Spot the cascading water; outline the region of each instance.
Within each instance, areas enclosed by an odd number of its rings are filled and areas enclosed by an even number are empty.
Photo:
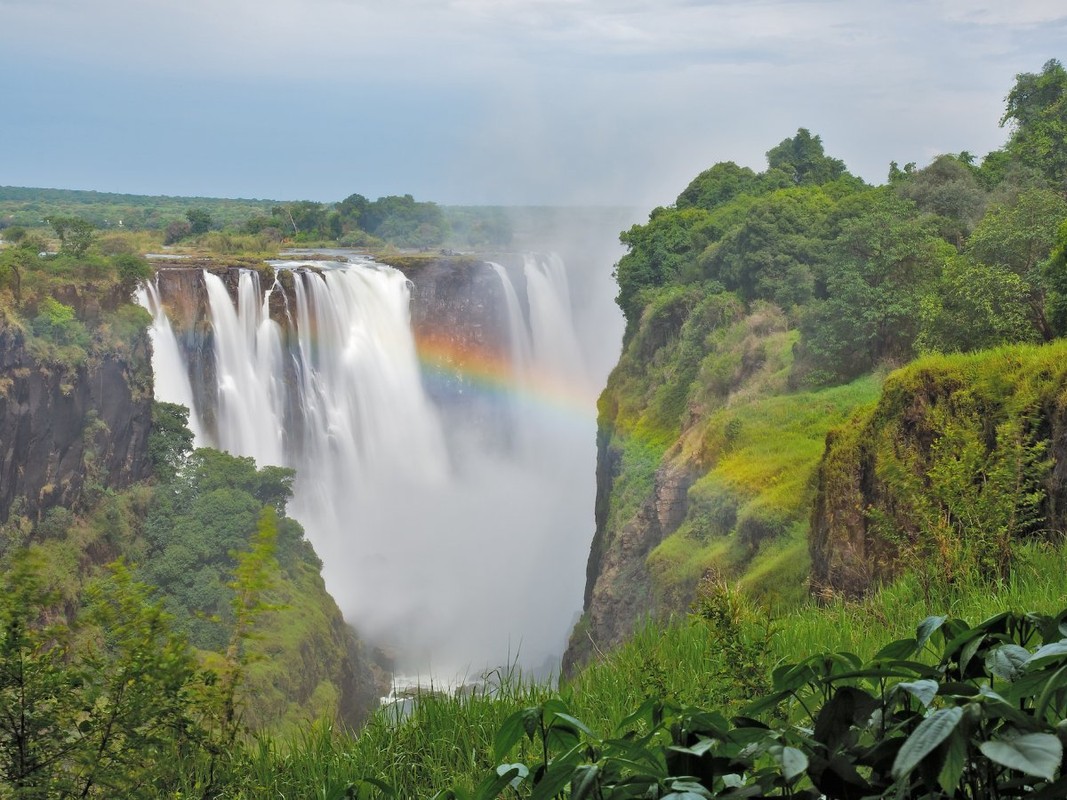
[[[147,283],[136,290],[136,299],[139,304],[149,310],[153,317],[149,332],[153,348],[153,367],[156,398],[186,406],[190,410],[188,426],[196,441],[204,441],[203,429],[194,402],[192,388],[182,354],[171,324],[159,299],[158,291],[154,283]]]
[[[515,277],[524,281],[525,307],[506,268],[494,263],[506,307],[509,424],[515,428],[508,447],[487,446],[478,421],[442,414],[426,394],[409,313],[409,283],[401,272],[369,263],[318,263],[315,270],[293,267],[293,298],[285,330],[269,317],[269,296],[252,270],[240,273],[235,304],[220,277],[204,273],[213,333],[217,389],[216,430],[199,432],[198,442],[298,470],[290,514],[301,522],[323,561],[327,586],[359,633],[393,648],[404,669],[447,677],[514,660],[528,667],[554,667],[579,607],[592,517],[594,452],[594,405],[574,328],[563,261],[530,257]],[[194,392],[181,393],[162,380],[156,382],[159,399],[190,403]],[[160,341],[169,325],[155,296],[146,297]],[[156,374],[175,369],[159,361]]]

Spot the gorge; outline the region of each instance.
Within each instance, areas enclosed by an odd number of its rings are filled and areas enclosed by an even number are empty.
[[[273,263],[272,270],[232,269],[220,272],[163,264],[140,298],[151,311],[157,398],[187,405],[198,445],[210,445],[269,464],[296,467],[297,475],[289,513],[303,524],[324,565],[327,587],[359,634],[393,654],[397,670],[452,682],[508,662],[540,674],[553,674],[580,607],[594,496],[595,388],[606,372],[603,339],[622,334],[614,306],[590,284],[606,285],[609,261],[567,265],[558,255],[526,253],[485,257],[439,256],[409,259],[398,269],[352,254]]]

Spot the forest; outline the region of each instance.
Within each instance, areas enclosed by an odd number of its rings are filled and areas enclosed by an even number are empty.
[[[287,510],[293,472],[193,446],[185,408],[154,402],[143,375],[148,315],[130,296],[153,272],[145,253],[158,242],[256,259],[285,242],[412,248],[501,246],[510,240],[508,216],[499,209],[450,209],[404,197],[349,197],[337,204],[222,201],[0,189],[0,424],[14,406],[12,386],[32,373],[62,397],[119,358],[130,403],[150,410],[142,463],[115,485],[91,424],[83,433],[79,480],[30,498],[6,498],[0,533],[0,797],[634,798],[1055,798],[1067,795],[1067,512],[1063,441],[1067,423],[1067,69],[1050,59],[1040,72],[1019,74],[1005,102],[1005,146],[987,155],[943,154],[925,166],[890,164],[884,185],[865,184],[804,127],[768,150],[763,172],[723,161],[698,174],[669,205],[620,234],[627,253],[616,263],[617,301],[627,321],[622,353],[599,402],[597,516],[585,602],[558,684],[534,682],[504,665],[466,693],[425,692],[402,713],[390,706],[359,716],[374,688],[355,666],[369,662],[324,591],[318,558]],[[313,669],[289,656],[311,640],[330,653]],[[670,525],[650,521],[666,495],[684,510]]]

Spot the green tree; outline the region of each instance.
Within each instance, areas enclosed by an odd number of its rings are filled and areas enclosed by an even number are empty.
[[[776,175],[782,175],[789,185],[816,185],[833,181],[848,174],[843,161],[825,155],[821,139],[818,135],[813,136],[807,129],[801,127],[793,138],[784,140],[766,153],[768,169],[764,179],[773,183]]]
[[[643,304],[641,296],[642,290],[662,286],[678,279],[686,269],[692,269],[698,254],[703,250],[704,242],[695,237],[695,230],[711,216],[704,209],[688,208],[678,210],[659,207],[652,211],[648,223],[634,226],[620,234],[620,240],[629,250],[616,265],[614,274],[619,288],[616,300],[627,320],[627,337],[635,332]]]
[[[188,429],[189,409],[182,405],[157,401],[152,406],[151,428],[148,439],[148,451],[155,475],[161,482],[168,483],[173,480],[193,449],[193,433]]]
[[[149,279],[153,274],[153,268],[146,258],[130,253],[121,253],[111,258],[111,262],[125,291],[130,294],[140,282]]]
[[[62,768],[77,746],[77,738],[71,739],[70,732],[78,730],[74,720],[80,708],[79,677],[67,664],[69,649],[69,629],[62,623],[44,624],[41,618],[56,598],[44,588],[39,577],[41,566],[32,551],[19,550],[7,561],[1,577],[3,591],[0,595],[0,778],[18,800],[46,800],[74,789],[64,778]]]
[[[190,233],[193,235],[199,235],[207,232],[211,229],[213,222],[210,212],[201,208],[194,208],[186,211],[185,215],[190,227]]]
[[[819,188],[808,186],[776,191],[759,199],[749,207],[743,220],[702,258],[705,274],[749,301],[760,299],[769,300],[784,308],[807,303],[815,292],[817,276],[824,272],[830,233],[830,218],[836,207],[835,201]]]
[[[757,174],[749,168],[740,166],[733,162],[719,162],[698,175],[677,198],[676,207],[680,209],[694,207],[710,210],[729,202],[742,194],[757,194],[761,187]]]
[[[927,168],[909,173],[905,179],[896,181],[897,191],[904,197],[913,201],[920,210],[936,215],[945,221],[939,225],[943,238],[962,248],[964,240],[981,218],[986,202],[986,194],[980,185],[973,169],[954,155],[940,155]]]
[[[1053,249],[1060,226],[1067,217],[1067,200],[1048,189],[1030,189],[1019,194],[1014,202],[990,208],[969,239],[965,251],[976,262],[1012,271],[1022,281],[1026,289],[1030,320],[1042,338],[1049,341],[1056,333],[1048,320],[1047,297],[1050,288],[1045,263]]]
[[[1029,287],[1018,274],[1002,266],[981,264],[963,254],[947,259],[936,287],[920,301],[920,328],[916,344],[918,350],[947,352],[983,349],[1006,343],[1033,341],[1039,338],[1029,315]]]
[[[922,299],[938,281],[944,260],[955,250],[937,237],[930,218],[920,217],[913,203],[896,197],[890,189],[872,191],[857,198],[850,208],[851,215],[841,221],[828,258],[825,297],[809,305],[801,319],[802,345],[802,367],[811,369],[814,382],[832,382],[857,377],[884,360],[898,363],[913,357]]]
[[[1000,125],[1010,124],[1012,130],[1010,139],[1005,149],[1022,163],[1040,170],[1060,194],[1067,193],[1067,71],[1058,60],[1051,59],[1045,63],[1041,73],[1021,73],[1016,76],[1016,83],[1006,99],[1006,110]]]
[[[46,221],[50,224],[61,243],[60,252],[76,257],[81,257],[93,243],[94,235],[94,225],[81,217],[73,216],[56,215],[48,217]]]

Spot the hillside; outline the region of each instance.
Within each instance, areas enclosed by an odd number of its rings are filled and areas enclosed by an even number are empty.
[[[803,605],[809,592],[862,594],[907,569],[900,549],[885,542],[934,536],[929,519],[944,511],[946,531],[999,524],[1001,553],[973,557],[1009,563],[1007,542],[1039,530],[1062,531],[1057,490],[1031,475],[1016,490],[1015,499],[988,500],[984,510],[1004,517],[999,523],[961,518],[956,511],[922,505],[930,492],[931,449],[972,446],[954,479],[967,481],[965,469],[1008,470],[998,459],[1011,434],[1024,465],[1059,457],[1047,431],[1059,430],[1048,400],[1062,388],[1054,379],[1040,390],[1043,403],[994,396],[1026,378],[1025,369],[994,363],[944,385],[925,387],[912,371],[889,380],[875,423],[845,422],[877,399],[887,372],[925,354],[968,352],[1005,344],[1050,342],[1067,332],[1067,198],[1057,155],[1030,148],[1036,128],[1067,124],[1063,111],[1067,72],[1053,60],[1040,76],[1019,75],[1019,88],[1038,80],[1059,88],[1041,96],[1012,92],[1006,119],[1015,124],[1008,145],[978,163],[968,154],[942,155],[925,167],[891,165],[887,185],[871,187],[849,174],[844,163],[824,153],[820,138],[803,129],[768,151],[764,173],[722,162],[699,174],[670,207],[659,208],[620,237],[629,250],[617,265],[618,299],[627,321],[623,353],[599,402],[597,527],[588,566],[584,614],[570,641],[567,670],[625,640],[646,614],[660,619],[689,610],[703,580],[733,582],[771,611]],[[965,403],[954,385],[985,387],[968,412],[990,425],[974,443],[973,422],[926,415],[924,403]],[[875,459],[874,442],[899,441],[910,425],[926,425],[917,454]],[[907,423],[887,420],[887,403],[917,409]],[[1056,355],[1017,357],[1053,363]],[[821,467],[827,434],[834,445]],[[944,489],[970,501],[965,489]]]

